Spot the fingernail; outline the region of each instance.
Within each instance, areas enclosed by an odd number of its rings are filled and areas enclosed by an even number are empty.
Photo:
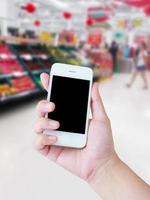
[[[48,109],[49,109],[53,106],[51,104],[47,104],[46,107]]]
[[[50,125],[54,127],[58,127],[59,125],[59,123],[55,121],[50,121]]]
[[[47,109],[53,109],[54,105],[55,104],[50,103],[52,104],[47,104]]]

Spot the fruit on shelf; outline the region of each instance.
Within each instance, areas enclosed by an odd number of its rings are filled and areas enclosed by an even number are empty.
[[[47,55],[48,57],[48,53],[47,48],[41,45],[36,45],[38,44],[34,45],[29,45],[29,44],[27,45],[11,45],[14,50],[15,48],[16,53],[21,56],[24,55],[32,55],[30,56],[35,55],[39,56],[42,55]]]
[[[80,65],[83,63],[79,60],[81,59],[76,58],[78,57],[73,54],[73,49],[71,52],[71,50],[69,51],[68,49],[68,51],[64,49],[64,51],[62,48],[56,47],[49,47],[48,49],[49,51],[49,55],[50,53],[51,57],[53,57],[56,62],[60,62],[70,64],[76,65]]]
[[[65,62],[68,56],[68,53],[59,49],[60,48],[54,47],[49,47],[48,50],[49,50],[49,54],[57,61],[61,62]]]
[[[33,82],[30,77],[26,76],[22,76],[24,77],[15,78],[11,80],[11,82],[13,86],[14,87],[16,88],[18,92],[20,92],[32,90],[36,88],[36,86]]]
[[[17,54],[21,56],[22,55],[28,55],[32,54],[32,52],[28,45],[11,45],[11,47],[15,50]]]
[[[44,60],[41,60],[41,62],[42,66],[46,69],[50,69],[53,63],[54,62],[52,62],[48,59]]]
[[[76,65],[81,65],[83,63],[78,59],[71,58],[67,60],[68,65],[69,64]]]
[[[25,65],[31,70],[40,70],[44,67],[42,65],[41,67],[41,62],[40,64],[38,60],[24,60]]]
[[[32,70],[41,70],[44,69],[42,70],[50,68],[52,64],[50,60],[37,59],[33,60],[35,59],[31,60],[24,60],[24,62],[29,69]]]
[[[4,54],[9,56],[13,54],[12,53],[9,49],[8,46],[4,44],[0,44],[0,54]]]
[[[0,73],[7,74],[9,74],[17,72],[23,72],[23,68],[22,67],[17,61],[18,60],[12,59],[3,59],[5,60],[0,60]]]
[[[17,89],[16,88],[11,86],[8,84],[0,84],[0,97],[3,97],[16,94],[17,93]]]

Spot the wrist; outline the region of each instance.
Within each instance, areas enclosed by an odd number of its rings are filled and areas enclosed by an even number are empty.
[[[110,175],[113,174],[114,170],[115,172],[116,170],[122,163],[122,162],[119,158],[117,154],[114,152],[110,157],[110,158],[105,161],[104,164],[94,171],[90,177],[89,176],[88,182],[91,187],[95,190],[96,190],[97,185],[103,184],[103,181],[108,179],[108,176],[112,176]]]
[[[101,167],[90,177],[89,182],[90,185],[95,192],[103,199],[116,199],[116,200],[120,199],[124,200],[128,199],[132,199],[141,200],[141,199],[145,200],[150,199],[150,190],[149,185],[148,185],[141,179],[125,164],[121,161],[117,155],[118,154],[115,154]]]

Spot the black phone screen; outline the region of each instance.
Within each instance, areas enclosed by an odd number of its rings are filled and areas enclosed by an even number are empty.
[[[70,132],[81,134],[85,134],[86,124],[87,111],[88,105],[88,101],[90,85],[90,81],[72,78],[57,76],[53,76],[50,101],[54,103],[56,107],[54,112],[50,113],[49,113],[48,117],[51,119],[56,120],[60,122],[60,127],[57,131]]]

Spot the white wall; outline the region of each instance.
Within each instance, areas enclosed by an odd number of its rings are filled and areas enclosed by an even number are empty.
[[[7,11],[8,11],[7,7],[8,5],[8,1],[6,0],[1,0],[0,3],[0,25],[3,36],[4,35],[8,34],[7,33],[7,22],[6,17],[7,19]]]
[[[7,17],[7,0],[1,0],[0,3],[0,17]]]

